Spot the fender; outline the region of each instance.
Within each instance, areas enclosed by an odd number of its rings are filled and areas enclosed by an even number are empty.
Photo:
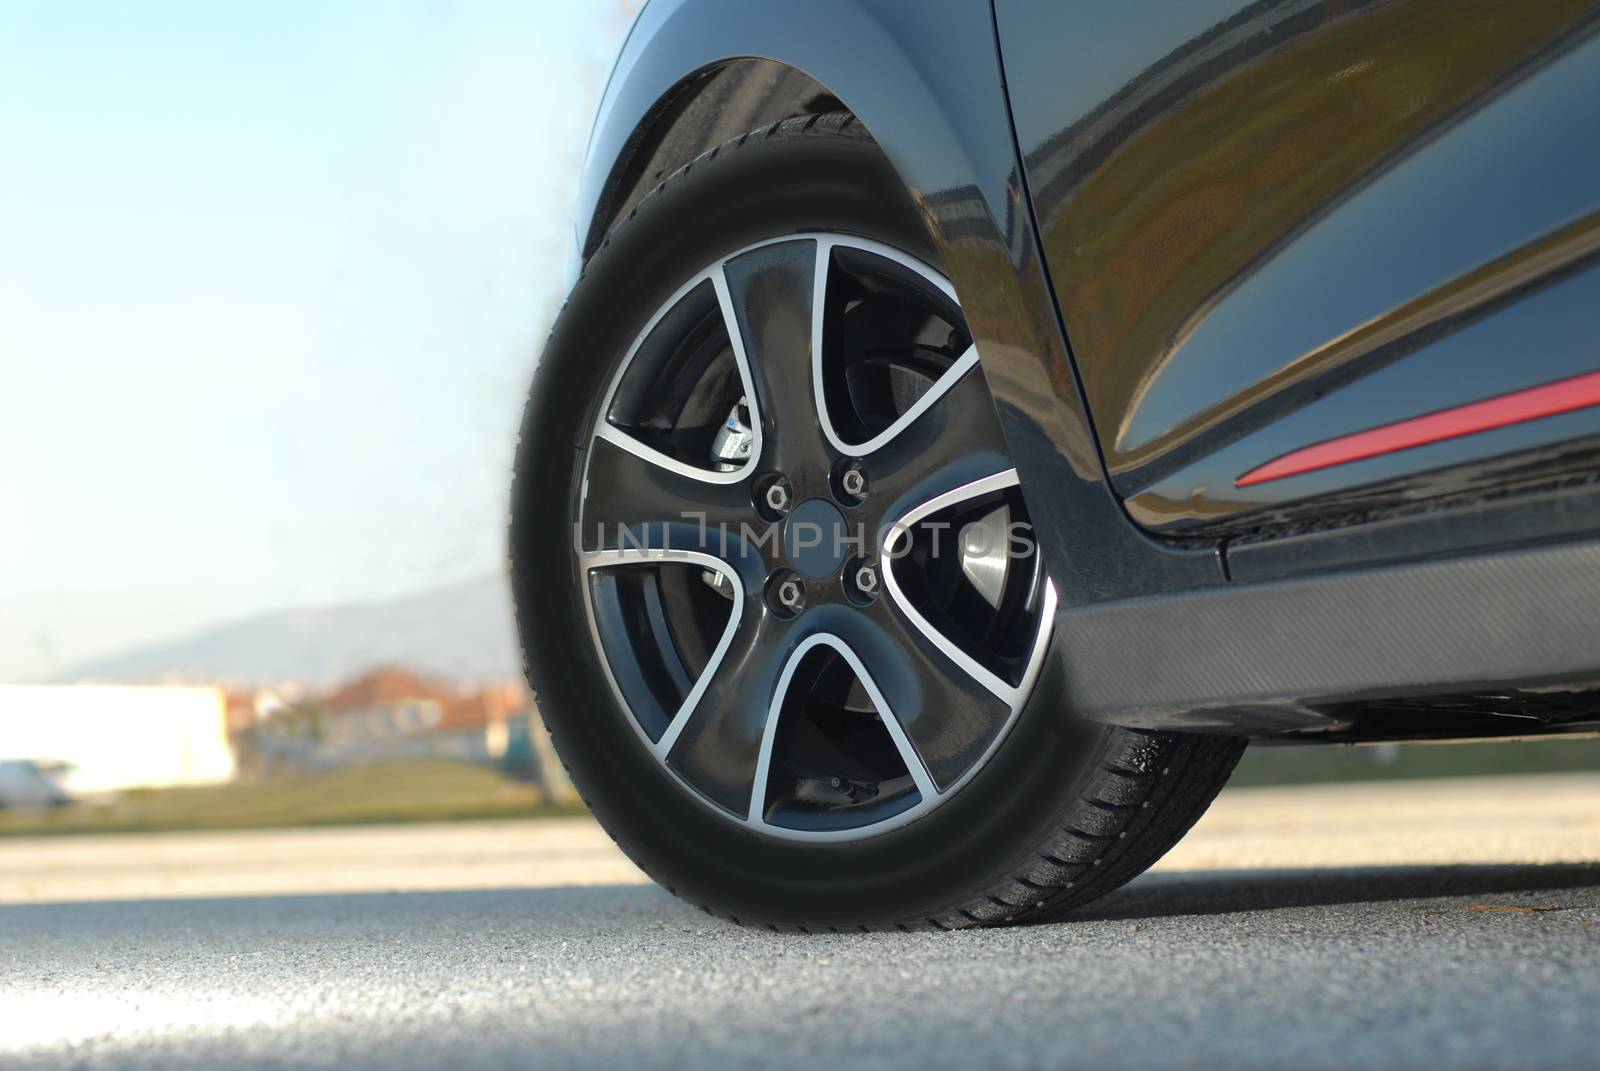
[[[583,258],[597,248],[612,221],[668,171],[737,132],[806,111],[846,107],[870,130],[917,203],[963,305],[1063,608],[1224,582],[1221,560],[1215,546],[1180,547],[1156,541],[1132,524],[1111,491],[1056,308],[1025,193],[1000,62],[992,7],[984,0],[947,0],[936,19],[906,19],[904,6],[884,0],[821,0],[784,12],[745,0],[651,0],[629,35],[602,97],[580,187],[578,226]]]

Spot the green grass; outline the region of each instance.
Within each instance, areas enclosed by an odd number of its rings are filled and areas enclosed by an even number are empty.
[[[106,807],[76,806],[50,811],[0,811],[0,836],[181,830],[210,830],[571,815],[584,813],[582,808],[544,805],[535,786],[514,781],[489,768],[442,761],[406,761],[345,768],[323,773],[209,787],[129,791]]]

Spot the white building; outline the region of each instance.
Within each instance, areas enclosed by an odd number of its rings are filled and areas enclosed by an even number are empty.
[[[225,698],[221,689],[204,687],[66,685],[62,686],[0,686],[0,758],[67,762],[78,768],[70,780],[73,791],[91,792],[143,787],[208,784],[230,781],[235,773],[235,758],[228,739]]]

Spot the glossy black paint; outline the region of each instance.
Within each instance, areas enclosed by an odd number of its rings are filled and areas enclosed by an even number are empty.
[[[904,6],[887,0],[830,0],[782,8],[736,0],[651,0],[630,35],[602,101],[580,192],[579,233],[591,237],[630,197],[630,168],[648,176],[655,168],[636,162],[634,153],[665,138],[654,126],[694,112],[684,101],[724,68],[758,56],[803,74],[817,92],[853,111],[875,136],[924,213],[945,268],[961,298],[1050,569],[1065,605],[1222,582],[1221,560],[1214,548],[1174,548],[1148,537],[1129,521],[1107,486],[1061,330],[1025,200],[995,41],[993,14],[985,0],[951,0],[938,6],[938,18],[911,17]]]
[[[1600,270],[1592,269],[1545,284],[1490,314],[1471,320],[1401,359],[1366,367],[1344,383],[1311,385],[1274,417],[1132,494],[1128,508],[1141,523],[1167,531],[1275,532],[1313,517],[1326,522],[1414,505],[1419,500],[1506,488],[1510,470],[1529,467],[1522,480],[1571,476],[1571,467],[1531,462],[1554,451],[1592,453],[1600,433],[1600,409],[1580,410],[1255,486],[1235,488],[1234,479],[1258,464],[1317,440],[1333,427],[1342,432],[1381,425],[1591,371],[1600,363],[1595,334],[1596,310],[1600,308]],[[1419,487],[1418,472],[1431,474]]]
[[[1515,448],[1600,431],[1595,417],[1570,419],[1237,491],[1234,478],[1287,450],[1451,404],[1549,380],[1548,368],[1572,366],[1581,324],[1543,328],[1518,301],[1594,261],[1600,242],[1600,139],[1593,137],[1593,102],[1600,97],[1600,42],[1593,37],[1600,6],[1588,0],[1406,0],[1328,3],[1220,0],[1149,6],[1039,0],[996,0],[997,18],[1017,134],[1053,280],[1109,469],[1139,521],[1169,534],[1241,516],[1240,527],[1257,525],[1261,511],[1315,513],[1327,496],[1403,474],[1422,477],[1407,492],[1414,499],[1429,494],[1427,473]],[[1594,300],[1566,290],[1567,312]]]

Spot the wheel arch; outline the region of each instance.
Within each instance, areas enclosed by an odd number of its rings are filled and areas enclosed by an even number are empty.
[[[665,177],[710,149],[746,131],[808,113],[848,110],[842,101],[803,71],[775,60],[755,57],[734,57],[704,67],[680,79],[657,99],[626,135],[621,152],[606,170],[586,226],[580,223],[579,248],[584,260],[593,254],[614,223]]]
[[[849,110],[869,130],[927,218],[935,243],[946,246],[950,220],[992,235],[1015,215],[1005,190],[1016,163],[989,5],[983,0],[959,0],[935,19],[913,21],[880,0],[816,0],[803,15],[737,0],[649,0],[625,43],[602,98],[586,154],[579,196],[576,240],[586,261],[619,218],[661,179],[704,152],[741,133],[810,112]],[[955,213],[929,203],[933,190],[965,202]]]

